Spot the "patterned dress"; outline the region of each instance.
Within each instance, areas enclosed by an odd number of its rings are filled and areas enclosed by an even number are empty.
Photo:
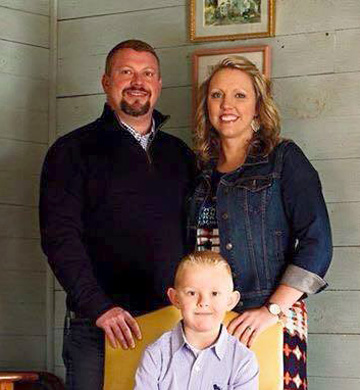
[[[307,313],[305,301],[298,301],[291,307],[282,319],[284,326],[284,345],[283,349],[284,367],[284,390],[308,390],[306,365],[307,361]],[[219,171],[214,171],[211,182],[211,194],[205,201],[201,208],[198,221],[197,236],[197,243],[196,248],[198,251],[209,250],[220,252],[220,242],[218,226],[216,218],[216,190],[222,175]]]

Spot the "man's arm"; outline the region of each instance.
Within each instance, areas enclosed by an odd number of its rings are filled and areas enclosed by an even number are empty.
[[[97,319],[97,325],[105,331],[111,343],[115,348],[114,334],[123,347],[132,346],[134,342],[131,331],[140,338],[140,330],[131,315],[115,305],[98,284],[90,259],[83,241],[84,233],[83,217],[85,196],[84,191],[85,172],[79,150],[69,139],[65,140],[61,139],[49,150],[44,163],[41,177],[40,196],[40,226],[42,245],[43,250],[54,273],[80,314],[86,318]]]

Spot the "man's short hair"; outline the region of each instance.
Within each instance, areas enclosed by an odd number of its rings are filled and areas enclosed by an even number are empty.
[[[111,49],[107,56],[106,60],[105,69],[105,74],[110,75],[111,69],[111,65],[112,59],[117,52],[122,49],[132,49],[139,52],[148,52],[152,54],[156,59],[158,64],[159,70],[159,76],[160,74],[160,61],[153,47],[147,43],[140,40],[131,39],[119,43]]]

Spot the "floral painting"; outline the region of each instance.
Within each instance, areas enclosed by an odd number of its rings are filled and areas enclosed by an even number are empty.
[[[232,40],[274,36],[275,30],[275,0],[190,0],[190,41],[209,41]]]
[[[236,24],[259,23],[261,20],[261,0],[204,0],[204,17],[205,25],[208,26],[231,25]]]

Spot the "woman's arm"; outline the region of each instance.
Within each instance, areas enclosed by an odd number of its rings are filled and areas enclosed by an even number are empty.
[[[286,145],[284,156],[281,183],[283,201],[292,235],[297,239],[297,244],[291,260],[280,280],[280,284],[272,294],[268,301],[279,305],[282,311],[286,313],[289,308],[305,294],[312,294],[320,291],[328,285],[323,278],[329,266],[332,255],[331,235],[329,219],[324,199],[322,194],[320,181],[316,171],[298,146],[292,142]],[[228,328],[229,332],[239,338],[241,342],[250,346],[257,335],[274,323],[278,320],[277,316],[270,313],[267,307],[263,306],[259,308],[248,310],[240,315],[229,324]]]
[[[228,328],[229,333],[238,338],[241,342],[249,347],[251,346],[257,335],[272,325],[279,321],[279,316],[270,313],[267,307],[263,306],[262,307],[245,311],[229,323]],[[274,303],[280,306],[282,312],[286,314],[287,310],[296,302],[300,299],[303,294],[303,292],[291,287],[284,285],[279,285],[269,299],[269,302]]]

